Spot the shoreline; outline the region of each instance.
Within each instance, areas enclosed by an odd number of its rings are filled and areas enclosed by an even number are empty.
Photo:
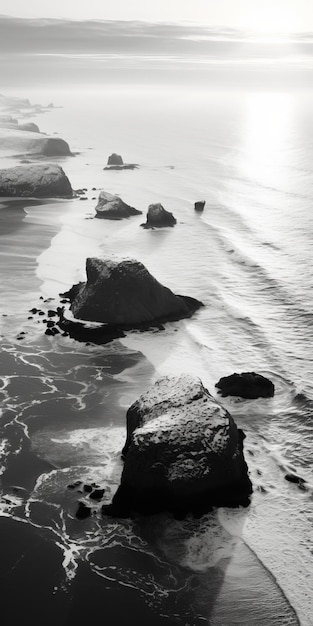
[[[52,281],[53,281],[53,271],[51,277],[49,275],[50,283],[43,284],[41,279],[38,275],[38,257],[43,255],[47,252],[46,259],[47,259],[46,263],[49,264],[49,253],[48,251],[53,252],[51,246],[51,242],[54,246],[56,243],[56,239],[59,238],[60,245],[64,245],[66,238],[69,233],[69,230],[62,233],[62,229],[61,222],[59,223],[57,229],[55,222],[47,223],[47,227],[45,233],[45,241],[47,242],[52,232],[54,233],[47,248],[43,242],[43,238],[38,241],[37,248],[34,244],[34,249],[38,249],[42,245],[42,249],[38,256],[33,258],[32,254],[28,257],[29,259],[31,255],[31,259],[32,269],[36,267],[36,271],[28,277],[29,281],[29,285],[34,283],[34,276],[36,276],[37,285],[39,284],[44,291],[37,291],[37,297],[39,293],[44,293],[45,297],[50,298],[49,293],[47,293],[47,289],[49,289]],[[25,341],[21,341],[19,346],[18,342],[15,342],[16,348],[15,354],[18,355],[23,354],[23,346],[27,352],[28,348],[35,351],[39,344],[39,350],[41,357],[49,358],[50,353],[52,358],[54,352],[58,353],[58,357],[60,357],[60,363],[62,358],[62,346],[60,350],[57,346],[57,343],[54,343],[54,339],[50,340],[36,336],[37,337],[31,338],[31,342]],[[34,237],[41,232],[42,224],[39,216],[39,220],[36,225],[36,219],[33,224],[31,223],[32,217],[29,219],[28,214],[25,221],[25,215],[23,215],[20,223],[18,216],[14,216],[18,219],[14,221],[12,212],[12,224],[7,227],[13,228],[12,233],[13,236],[19,229],[20,236],[20,240],[22,243],[24,235],[22,231],[28,231],[28,234],[33,228]],[[109,379],[111,374],[113,379],[115,376],[120,382],[120,393],[123,393],[123,374],[125,370],[131,377],[133,367],[136,369],[136,366],[139,370],[145,367],[145,360],[146,358],[142,352],[135,365],[129,367],[128,365],[123,369],[119,372],[112,374],[112,370],[111,371],[109,365],[110,357],[108,357],[108,361],[106,363],[106,373]],[[90,356],[91,355],[95,357],[95,361],[99,361],[100,364],[103,360],[103,356],[100,352],[101,348],[97,349],[97,348],[92,347],[87,350],[81,346],[75,346],[75,344],[68,342],[64,340],[64,354],[77,352],[78,356],[82,354]],[[271,572],[266,567],[256,554],[256,558],[260,561],[261,566],[267,570],[269,574],[273,579],[272,583],[276,585],[281,592],[292,609],[289,599],[285,596],[283,589],[279,585]],[[107,411],[110,411],[114,417],[116,413],[121,418],[121,407],[114,407],[114,403],[109,404],[104,406],[108,406]],[[28,295],[27,281],[25,281],[25,265],[21,262],[20,266],[20,270],[22,270],[22,279],[21,284],[25,290]],[[145,381],[149,376],[151,380],[156,376],[157,370],[152,368],[153,366],[150,361],[146,361],[149,363],[149,372],[148,376],[142,376]],[[129,396],[136,393],[134,389],[135,387],[139,387],[139,383],[133,383],[128,384],[128,392]],[[132,344],[137,344],[136,337],[132,338],[129,334],[125,339],[125,344],[122,339],[122,346],[127,346],[128,340]],[[97,410],[103,410],[103,406],[98,397],[97,404],[93,405],[91,400],[90,411],[95,410],[95,406],[97,406]],[[179,326],[179,331],[177,332],[177,336],[182,336],[182,335],[186,334],[186,330],[185,323],[181,323]],[[15,317],[13,320],[13,323],[11,324],[13,314],[10,315],[11,320],[6,320],[9,322],[10,332],[14,333],[14,326],[16,323]],[[51,202],[47,201],[42,202],[40,201],[35,205],[32,206],[39,206],[48,204],[55,204],[55,201]],[[115,397],[115,402],[119,402],[119,398],[118,394],[113,391],[111,396]],[[39,371],[42,366],[39,357],[37,363],[37,368]],[[92,247],[98,245],[98,240],[96,244],[95,241],[90,241],[90,246]],[[52,367],[51,372],[48,367],[48,374],[51,376],[55,371]],[[82,211],[86,212],[86,208],[85,203],[81,203],[82,207]],[[62,214],[61,203],[64,201],[60,201],[60,216],[62,219]],[[74,208],[69,211],[70,216],[75,213]],[[149,619],[153,624],[153,619],[150,611],[149,615],[150,615]],[[38,302],[38,297],[36,302],[32,302],[32,306],[36,306]],[[121,354],[121,361],[125,360],[125,355]],[[61,399],[63,398],[60,386],[59,394]],[[11,271],[16,277],[16,268]],[[78,359],[74,367],[80,368],[79,367]],[[19,301],[20,295],[20,290],[19,295],[16,301],[17,306]],[[18,311],[18,316],[21,316],[20,308],[16,310]],[[36,359],[33,354],[32,360],[36,363]],[[66,414],[65,409],[67,405],[64,402],[64,413]],[[89,583],[86,583],[86,587],[90,590]],[[16,211],[20,210],[21,206],[17,206]],[[71,240],[72,239],[68,238],[69,246],[70,247]],[[140,385],[144,384],[142,378],[140,381]],[[40,420],[40,414],[37,418],[38,424]],[[83,377],[84,370],[81,370],[81,376]],[[82,379],[79,384],[83,385],[83,381]],[[26,199],[21,201],[21,203],[25,203]],[[86,574],[86,578],[88,578],[88,574],[85,569]],[[2,270],[7,273],[7,268]],[[173,329],[175,325],[171,325],[171,329]],[[178,343],[178,337],[174,340]],[[101,370],[102,365],[99,365],[99,369]],[[59,277],[58,275],[56,282],[58,282]],[[204,370],[204,366],[202,363],[201,366]],[[296,621],[295,624],[299,624],[299,621]],[[101,586],[99,586],[99,591],[100,593]],[[43,270],[39,268],[40,273]],[[52,418],[52,412],[49,417]],[[53,250],[57,250],[56,246]],[[189,340],[185,340],[187,344]],[[85,563],[84,565],[79,567],[85,567]],[[134,371],[133,382],[135,375]],[[1,209],[0,211],[0,218],[1,216]],[[29,256],[29,249],[27,253]],[[139,349],[137,353],[139,356]],[[113,228],[109,227],[112,230],[113,232]],[[27,388],[25,391],[28,393]],[[251,550],[250,546],[247,547]],[[103,181],[105,186],[105,179],[104,181]],[[72,222],[68,222],[69,225]],[[43,260],[41,257],[41,263]],[[51,412],[51,406],[49,410]],[[73,410],[73,414],[75,418],[75,416]],[[85,417],[88,417],[87,413]],[[130,607],[131,605],[131,599],[130,601]],[[181,621],[176,623],[182,623]],[[143,607],[141,610],[144,611]],[[83,390],[83,386],[81,387]],[[214,620],[212,623],[214,624]],[[148,618],[148,611],[147,616]],[[2,200],[1,203],[2,206]]]

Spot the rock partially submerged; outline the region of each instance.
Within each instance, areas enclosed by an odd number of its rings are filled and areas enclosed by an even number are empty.
[[[98,203],[96,207],[96,217],[103,219],[118,220],[122,219],[127,218],[134,215],[142,214],[142,212],[127,204],[118,196],[109,193],[104,191],[101,191],[98,198]]]
[[[215,385],[220,391],[218,392],[223,396],[238,396],[247,399],[255,399],[260,397],[267,398],[274,396],[275,386],[270,380],[263,376],[254,372],[244,372],[239,374],[235,373],[229,376],[221,378]]]
[[[232,417],[211,395],[204,387],[200,379],[187,375],[176,377],[164,377],[160,379],[131,406],[127,413],[127,438],[123,453],[125,460],[120,486],[115,494],[111,507],[104,507],[102,512],[117,515],[128,515],[133,511],[149,513],[165,510],[183,513],[190,511],[201,514],[207,511],[213,506],[248,506],[252,488],[243,454],[243,444],[244,434],[238,429]]]
[[[0,170],[0,196],[5,197],[28,197],[45,198],[50,197],[71,198],[73,194],[71,185],[63,170],[59,165],[37,163],[35,164],[23,165]]]
[[[9,128],[0,128],[0,150],[7,153],[20,154],[28,154],[46,156],[70,156],[71,152],[67,142],[60,138],[51,137],[47,135],[39,133],[38,131],[34,132],[14,128]]]
[[[131,169],[135,169],[139,167],[138,164],[124,164],[123,160],[121,156],[115,153],[113,153],[108,157],[107,166],[102,169],[107,170],[118,170]]]
[[[163,206],[159,203],[149,205],[147,214],[146,223],[140,225],[146,229],[150,228],[173,227],[177,222],[173,214],[165,210]]]
[[[121,156],[115,153],[112,153],[108,158],[107,164],[108,166],[117,165],[125,165]]]
[[[57,310],[59,320],[53,324],[53,327],[47,328],[46,333],[52,335],[57,334],[54,329],[58,328],[63,331],[63,335],[68,336],[77,341],[87,343],[91,343],[101,345],[108,343],[115,339],[126,336],[121,329],[104,324],[94,325],[73,320],[67,319],[64,313],[64,307],[58,307]],[[62,295],[69,297],[72,290]],[[50,333],[47,331],[53,331]]]
[[[132,259],[113,260],[93,257],[86,260],[87,282],[76,285],[68,292],[71,303],[71,309],[75,317],[84,320],[103,322],[115,328],[132,328],[145,327],[168,321],[189,317],[203,304],[192,297],[175,295],[171,290],[159,283],[139,261]]]
[[[202,212],[204,209],[206,202],[204,201],[197,201],[194,203],[194,207],[195,211],[200,212]]]

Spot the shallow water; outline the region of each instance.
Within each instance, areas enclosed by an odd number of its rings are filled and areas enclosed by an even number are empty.
[[[309,264],[312,250],[311,177],[312,146],[308,137],[311,97],[286,94],[242,94],[228,99],[211,94],[165,92],[160,99],[152,93],[93,92],[53,94],[53,100],[65,106],[34,119],[46,133],[58,131],[78,154],[60,161],[75,188],[87,187],[87,199],[38,204],[34,202],[3,202],[0,211],[2,309],[1,326],[1,478],[3,523],[33,530],[58,551],[46,557],[56,561],[54,582],[46,600],[67,625],[85,613],[78,599],[83,588],[97,606],[96,588],[108,603],[112,624],[124,623],[116,598],[136,615],[137,623],[168,624],[296,624],[311,625],[313,573],[312,562],[312,365],[308,348],[312,335],[312,277]],[[251,508],[241,511],[220,510],[199,520],[176,521],[167,516],[117,521],[102,519],[95,505],[93,517],[82,522],[75,519],[78,498],[88,502],[88,496],[66,487],[78,479],[103,485],[108,503],[117,486],[121,469],[120,452],[125,437],[125,413],[131,402],[159,376],[183,371],[198,375],[213,394],[218,378],[236,371],[258,371],[274,380],[276,391],[274,399],[253,401],[222,400],[246,434],[245,453],[254,486]],[[58,294],[83,278],[86,256],[132,256],[145,263],[155,277],[174,291],[200,299],[206,305],[191,319],[166,325],[165,331],[134,332],[105,346],[85,346],[65,337],[46,337],[41,316],[29,312],[33,306],[46,311],[59,303]],[[140,229],[141,215],[119,223],[92,220],[99,187],[120,195],[125,201],[144,212],[150,203],[160,201],[179,220],[176,228],[153,232]],[[113,150],[122,154],[125,161],[141,163],[137,171],[103,172],[107,157]],[[307,481],[305,491],[283,479],[286,472],[295,472]],[[194,214],[193,202],[203,198],[207,201],[203,215]],[[33,94],[33,100],[52,100],[52,94]],[[3,156],[4,165],[15,161]]]

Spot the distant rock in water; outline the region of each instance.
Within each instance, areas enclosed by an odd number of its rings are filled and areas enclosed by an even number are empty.
[[[173,227],[177,222],[173,214],[165,210],[163,206],[159,203],[149,205],[147,215],[146,223],[140,225],[145,229],[152,228]]]
[[[185,514],[191,511],[198,513],[205,513],[213,506],[248,506],[252,488],[243,454],[243,444],[244,434],[238,429],[232,417],[211,395],[203,385],[200,379],[189,375],[182,375],[178,377],[162,377],[129,408],[127,414],[127,439],[123,452],[125,462],[120,485],[113,499],[111,507],[103,507],[103,513],[127,515],[133,511],[147,513],[168,510]]]
[[[73,194],[71,185],[63,170],[59,165],[37,163],[35,164],[23,165],[0,170],[0,196],[5,197],[29,197],[46,198],[50,197],[71,198]]]
[[[117,165],[125,165],[121,156],[115,153],[112,153],[108,158],[107,164],[108,166]]]
[[[109,192],[101,191],[98,198],[98,203],[96,207],[96,217],[98,218],[114,220],[118,220],[132,216],[142,214],[142,212],[130,206],[123,201],[119,196],[110,194]]]
[[[34,123],[28,122],[30,123],[24,123],[20,124],[16,121],[9,122],[3,121],[2,121],[0,117],[0,128],[14,129],[15,130],[22,131],[39,133],[40,131],[38,126]]]
[[[71,152],[67,142],[60,138],[50,137],[40,133],[38,131],[30,132],[25,129],[21,131],[18,126],[15,128],[0,128],[0,151],[16,154],[30,154],[46,156],[70,156]]]
[[[68,293],[71,303],[71,309],[75,317],[84,320],[103,322],[113,327],[126,328],[146,327],[154,324],[189,317],[203,304],[192,297],[175,295],[171,290],[159,283],[139,261],[132,259],[113,260],[93,257],[86,260],[87,282],[76,285]]]
[[[102,169],[107,171],[110,170],[117,170],[115,171],[124,170],[132,170],[140,168],[138,164],[125,164],[123,165],[119,165],[107,166]]]
[[[229,376],[221,378],[215,386],[219,389],[222,396],[238,396],[247,399],[255,399],[261,397],[266,398],[274,396],[275,386],[270,380],[263,376],[254,372],[244,372],[240,374],[236,373]]]
[[[204,209],[206,202],[204,201],[196,201],[194,205],[194,207],[195,211],[200,212],[202,212]]]
[[[293,474],[289,473],[285,475],[285,480],[289,482],[297,485],[299,489],[303,491],[307,491],[306,480],[295,474]]]
[[[31,106],[30,100],[22,98],[19,97],[7,96],[3,94],[0,94],[0,107],[8,109],[8,108],[13,109],[29,109]]]
[[[121,156],[115,153],[114,153],[109,156],[107,163],[107,166],[102,169],[107,170],[119,170],[136,169],[139,167],[138,164],[130,163],[132,164],[124,164],[123,160]]]

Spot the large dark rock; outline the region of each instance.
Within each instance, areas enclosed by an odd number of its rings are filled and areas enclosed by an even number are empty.
[[[274,396],[274,392],[275,388],[273,383],[268,379],[261,375],[254,372],[244,372],[239,374],[235,373],[227,377],[223,377],[214,385],[219,389],[222,396],[239,396],[248,399],[255,399],[261,397],[266,398]]]
[[[96,207],[96,217],[103,219],[118,220],[122,219],[127,218],[134,215],[142,214],[142,212],[130,206],[123,201],[119,196],[113,195],[105,191],[101,191],[98,198],[98,203]]]
[[[252,488],[243,454],[243,432],[238,430],[232,417],[210,394],[204,387],[200,379],[187,375],[176,377],[165,377],[160,379],[131,406],[127,413],[127,438],[123,453],[125,460],[120,486],[113,499],[110,512],[115,515],[126,514],[132,511],[152,512],[164,509],[185,512],[189,510],[201,512],[207,511],[212,506],[228,506],[247,505]]]
[[[202,212],[206,203],[205,201],[196,201],[194,205],[194,207],[195,211],[200,212]]]
[[[147,215],[146,223],[140,225],[146,229],[150,228],[173,227],[177,222],[173,214],[165,210],[163,206],[159,203],[149,205]]]
[[[64,307],[57,307],[57,312],[60,320],[55,324],[63,331],[63,336],[68,336],[77,341],[87,343],[91,343],[101,345],[108,343],[117,338],[124,337],[125,335],[121,329],[107,325],[108,324],[94,325],[80,322],[76,320],[67,319],[64,313]],[[74,286],[70,291],[63,295],[70,299],[70,294],[78,293],[76,287],[79,288],[83,283]],[[50,329],[47,328],[46,333]],[[53,331],[51,334],[54,335]]]
[[[107,164],[108,166],[117,165],[124,165],[123,160],[121,156],[115,153],[112,153],[108,158]]]
[[[47,135],[42,134],[37,131],[33,132],[28,131],[24,128],[22,131],[19,126],[11,128],[0,128],[0,150],[3,152],[12,154],[30,154],[44,156],[67,156],[71,155],[71,151],[67,142],[60,138],[50,137]]]
[[[93,257],[86,260],[87,282],[74,287],[68,294],[72,302],[71,309],[75,317],[84,320],[103,322],[112,326],[122,328],[134,328],[189,317],[203,304],[190,297],[176,295],[169,289],[159,283],[139,261],[133,259],[113,260]]]
[[[52,197],[70,198],[73,194],[71,185],[63,170],[59,165],[37,163],[35,164],[24,165],[0,170],[0,196],[5,197],[37,197],[41,198]]]

